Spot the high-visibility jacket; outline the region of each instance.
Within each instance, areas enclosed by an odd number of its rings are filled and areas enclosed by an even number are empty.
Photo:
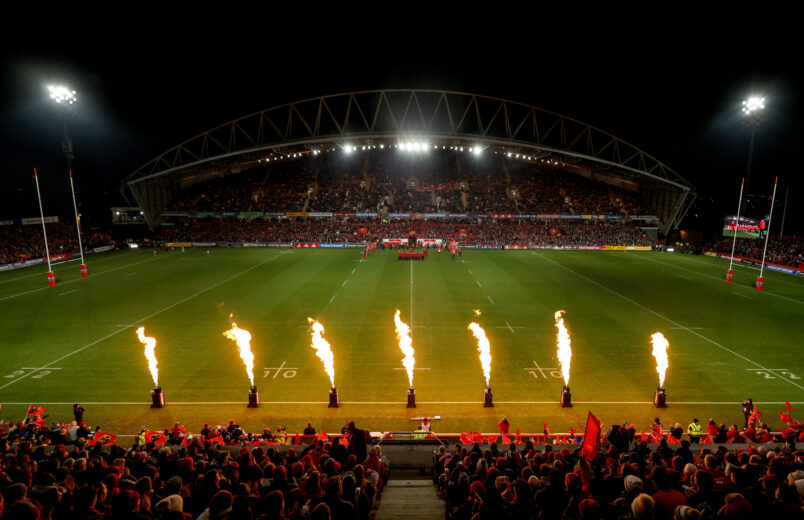
[[[694,423],[694,422],[689,424],[687,432],[690,435],[694,437],[700,437],[702,433],[702,426],[698,423]]]

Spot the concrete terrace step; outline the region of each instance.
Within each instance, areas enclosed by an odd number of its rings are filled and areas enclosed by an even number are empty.
[[[380,507],[376,513],[375,520],[391,520],[398,519],[421,520],[442,520],[445,516],[445,510],[444,503],[438,499],[432,480],[426,479],[407,478],[404,476],[400,478],[390,480],[383,492]]]

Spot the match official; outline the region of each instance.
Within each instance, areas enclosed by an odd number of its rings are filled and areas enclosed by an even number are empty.
[[[690,437],[690,442],[693,444],[698,444],[700,441],[702,433],[702,428],[697,418],[694,418],[692,423],[690,423],[688,427],[687,432]]]

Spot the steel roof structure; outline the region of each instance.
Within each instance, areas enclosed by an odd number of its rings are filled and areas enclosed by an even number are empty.
[[[159,224],[161,214],[180,190],[182,180],[215,172],[229,172],[240,163],[254,161],[268,154],[308,153],[323,147],[364,145],[413,138],[441,144],[487,146],[515,153],[556,157],[638,183],[657,210],[663,232],[676,228],[691,206],[696,196],[695,188],[671,168],[635,146],[600,129],[554,112],[514,101],[468,93],[436,90],[372,90],[330,95],[288,103],[251,114],[218,126],[171,148],[140,167],[121,182],[121,191],[127,199],[130,194],[144,212],[146,220],[152,228]]]

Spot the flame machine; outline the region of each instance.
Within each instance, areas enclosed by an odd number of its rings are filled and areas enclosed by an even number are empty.
[[[484,407],[494,407],[492,390],[490,386],[487,386],[484,391]]]
[[[338,398],[338,392],[335,386],[332,386],[329,395],[329,403],[328,407],[331,408],[337,408],[339,407]]]
[[[415,391],[413,386],[411,385],[408,390],[407,397],[407,408],[416,408],[415,395]]]
[[[249,391],[248,398],[248,403],[247,408],[257,408],[259,404],[259,395],[256,386],[251,386]]]
[[[164,407],[166,403],[165,400],[165,396],[160,386],[155,386],[151,391],[152,403],[151,408],[160,408]]]
[[[667,408],[666,401],[666,392],[665,388],[660,386],[657,389],[654,395],[654,406],[658,408]]]
[[[571,398],[571,394],[569,386],[564,386],[563,390],[562,390],[560,399],[560,403],[562,407],[572,407]]]

